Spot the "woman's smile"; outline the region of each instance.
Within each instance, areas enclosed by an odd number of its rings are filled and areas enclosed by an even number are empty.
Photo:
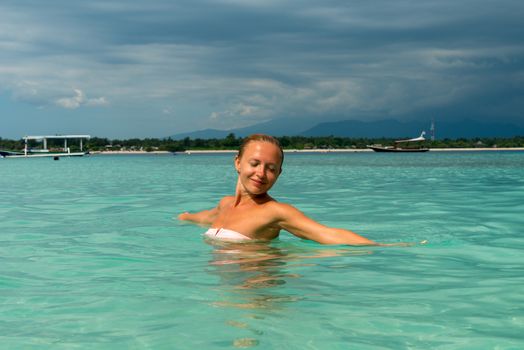
[[[250,178],[250,180],[256,185],[254,186],[261,187],[266,184],[266,182],[262,180],[254,178]]]

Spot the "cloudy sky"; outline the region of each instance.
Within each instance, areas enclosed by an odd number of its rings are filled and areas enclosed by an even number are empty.
[[[83,0],[1,0],[0,8],[0,138],[19,138],[27,134],[83,133],[110,138],[159,137],[206,128],[227,129],[246,126],[276,118],[294,118],[298,122],[352,119],[373,120],[388,118],[438,120],[469,118],[488,121],[507,121],[524,127],[524,0],[321,0],[279,0]]]

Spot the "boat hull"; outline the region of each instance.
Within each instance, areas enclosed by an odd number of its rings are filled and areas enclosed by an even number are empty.
[[[13,152],[0,151],[0,157],[7,158],[30,158],[53,157],[77,157],[84,156],[90,153],[87,152],[75,152],[53,153],[28,153],[27,155],[23,153]]]
[[[399,153],[410,153],[421,152],[425,152],[429,151],[429,148],[400,148],[386,147],[372,146],[368,146],[369,149],[371,149],[376,152],[380,152]]]
[[[15,156],[23,155],[23,153],[14,151],[6,151],[0,150],[0,157],[4,157]]]

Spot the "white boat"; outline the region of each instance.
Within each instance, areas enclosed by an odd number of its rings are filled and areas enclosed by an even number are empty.
[[[4,158],[18,158],[41,157],[63,157],[84,156],[90,152],[83,150],[83,140],[92,138],[90,135],[44,135],[42,136],[25,136],[24,139],[25,146],[23,151],[0,151],[0,156]],[[64,146],[62,151],[50,151],[47,147],[47,143],[48,139],[64,139]],[[68,140],[72,139],[78,139],[80,143],[80,152],[72,152],[68,146]],[[43,146],[37,149],[28,147],[31,140],[42,142]]]
[[[424,134],[425,136],[425,131],[423,131],[419,137],[410,139],[403,140],[399,140],[395,141],[395,145],[393,146],[372,145],[368,145],[367,148],[369,148],[376,152],[395,152],[399,153],[402,152],[426,152],[430,149],[419,145],[420,143],[425,141]],[[409,146],[412,145],[417,145],[415,146]]]

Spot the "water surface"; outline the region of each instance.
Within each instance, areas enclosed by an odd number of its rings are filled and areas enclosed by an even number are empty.
[[[0,159],[0,275],[0,342],[5,349],[220,349],[243,348],[272,349],[523,349],[524,307],[524,152],[431,153],[394,155],[369,153],[287,154],[283,174],[271,193],[276,199],[293,204],[312,217],[328,225],[348,228],[379,242],[416,242],[427,239],[427,245],[404,248],[325,246],[301,240],[285,232],[272,244],[214,244],[202,238],[203,228],[179,223],[175,214],[185,210],[193,211],[213,207],[221,196],[233,193],[236,181],[231,155],[127,156],[96,156],[66,159]]]

